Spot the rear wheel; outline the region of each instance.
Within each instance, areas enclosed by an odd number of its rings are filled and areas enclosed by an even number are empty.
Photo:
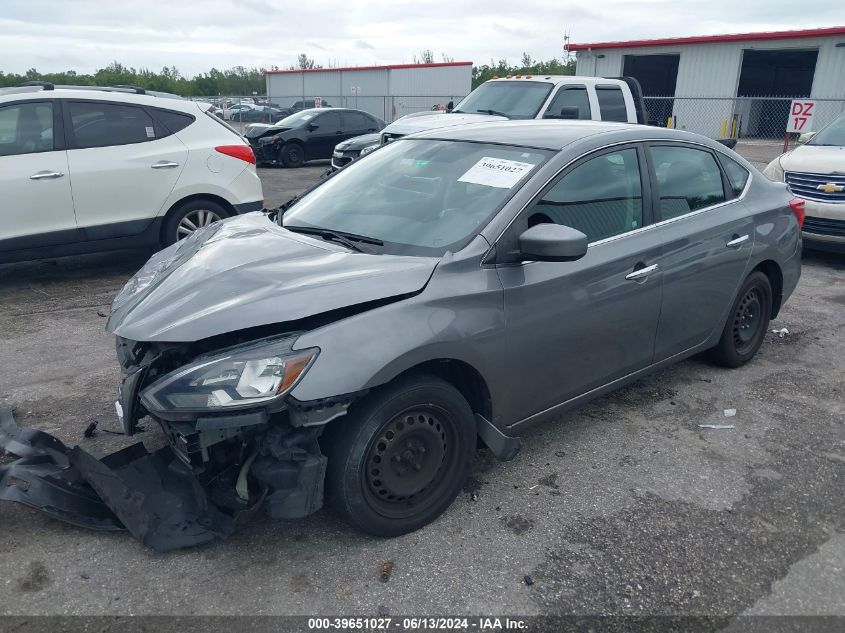
[[[286,167],[291,168],[300,167],[304,162],[304,150],[299,144],[293,143],[289,143],[284,145],[279,152],[279,161]]]
[[[434,520],[452,503],[465,482],[476,446],[474,417],[468,403],[456,389],[441,379],[431,376],[415,376],[388,386],[365,399],[347,419],[342,419],[322,438],[323,450],[328,455],[327,496],[329,503],[351,523],[363,531],[380,536],[395,536],[415,530]]]
[[[772,304],[772,288],[767,276],[759,271],[754,271],[744,282],[733,305],[732,310],[717,346],[711,350],[710,358],[719,364],[728,367],[739,367],[752,359],[762,345],[770,320]]]
[[[162,237],[163,246],[167,246],[187,237],[197,230],[228,217],[230,215],[224,207],[218,203],[210,200],[194,200],[181,205],[166,221]]]

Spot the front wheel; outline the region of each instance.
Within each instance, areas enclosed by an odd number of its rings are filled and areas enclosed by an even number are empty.
[[[451,385],[434,376],[419,376],[398,381],[369,396],[325,434],[321,443],[328,458],[326,486],[328,502],[351,523],[365,532],[380,536],[396,536],[416,530],[437,518],[453,501],[463,486],[469,471],[476,444],[475,422],[471,409],[462,395]]]
[[[710,356],[713,361],[721,365],[733,368],[741,366],[753,358],[762,344],[770,321],[772,305],[772,290],[768,277],[760,271],[755,271],[745,280],[738,293],[718,345],[712,350]]]
[[[293,143],[288,143],[282,147],[279,153],[279,161],[286,167],[291,168],[300,167],[304,162],[304,150],[299,144]]]
[[[163,246],[167,246],[187,237],[197,230],[228,217],[229,213],[219,203],[209,200],[194,200],[180,206],[168,219],[165,224],[162,235]]]

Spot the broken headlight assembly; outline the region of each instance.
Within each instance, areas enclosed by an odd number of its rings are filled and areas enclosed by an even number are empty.
[[[273,405],[280,402],[306,372],[318,354],[319,349],[291,350],[295,337],[286,337],[281,339],[268,339],[236,346],[213,354],[200,356],[189,363],[163,376],[142,391],[141,402],[151,412],[166,418],[171,414],[194,413],[215,413]]]

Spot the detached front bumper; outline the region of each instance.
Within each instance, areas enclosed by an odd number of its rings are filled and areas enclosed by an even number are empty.
[[[52,517],[81,527],[111,531],[124,529],[157,552],[193,546],[230,535],[251,519],[263,505],[273,518],[301,518],[322,507],[326,460],[316,442],[322,428],[296,429],[281,421],[265,421],[247,437],[236,424],[239,420],[219,418],[216,422],[177,423],[159,421],[171,445],[149,453],[140,442],[99,459],[78,446],[68,449],[60,440],[44,432],[17,426],[10,410],[0,410],[0,448],[20,458],[0,467],[0,500],[19,503],[39,510]],[[203,461],[212,439],[217,447],[211,460]]]

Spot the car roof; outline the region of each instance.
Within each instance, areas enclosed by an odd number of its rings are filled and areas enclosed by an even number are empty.
[[[556,75],[525,74],[521,75],[511,75],[504,77],[500,77],[489,80],[491,82],[506,82],[515,83],[523,81],[545,82],[555,84],[570,84],[589,85],[602,84],[625,85],[625,81],[621,79],[604,77],[568,75]]]
[[[198,107],[202,107],[200,102],[192,101],[167,93],[147,92],[139,94],[129,89],[116,88],[55,86],[51,89],[43,89],[38,86],[22,86],[24,87],[6,88],[0,89],[0,103],[5,103],[23,100],[38,99],[79,99],[88,100],[111,101],[122,103],[131,103],[194,113]]]
[[[607,122],[603,121],[545,120],[515,120],[509,121],[461,124],[412,134],[404,138],[424,138],[445,140],[478,142],[519,146],[559,151],[571,144],[591,136],[602,135],[610,137],[617,142],[635,142],[645,140],[673,140],[690,141],[719,149],[718,143],[699,135],[683,131],[636,124]]]

